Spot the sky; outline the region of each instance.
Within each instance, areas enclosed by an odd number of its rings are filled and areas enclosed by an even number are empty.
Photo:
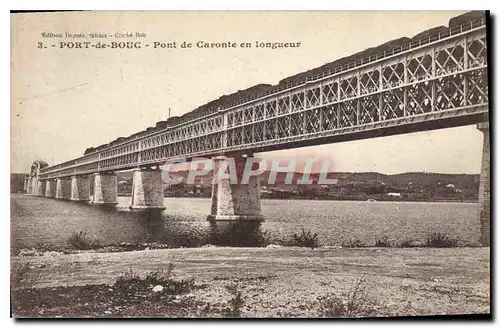
[[[110,142],[118,137],[130,135],[168,118],[169,107],[173,116],[179,116],[221,96],[262,83],[275,84],[284,78],[403,36],[412,36],[426,29],[446,24],[451,17],[461,15],[463,11],[401,12],[329,12],[106,12],[14,14],[11,18],[11,172],[27,172],[33,160],[42,159],[53,165],[81,156],[86,148]],[[473,125],[462,127],[259,154],[264,157],[330,157],[335,171],[395,173],[409,172],[480,173],[483,134]],[[212,49],[194,48],[186,49],[59,49],[59,39],[42,39],[42,33],[145,33],[144,42],[211,42],[301,42],[300,48],[264,49],[260,48]],[[46,49],[37,49],[38,41],[50,46]],[[137,41],[141,39],[113,39],[105,41]]]

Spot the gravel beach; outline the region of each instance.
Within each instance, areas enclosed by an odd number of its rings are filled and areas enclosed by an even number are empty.
[[[232,285],[241,292],[240,317],[325,317],[324,297],[347,297],[362,279],[365,296],[361,301],[366,311],[355,316],[400,316],[490,313],[490,248],[449,248],[445,249],[423,248],[321,248],[312,250],[303,248],[270,246],[266,248],[207,247],[184,249],[166,249],[111,253],[87,252],[68,254],[49,252],[33,256],[16,256],[11,259],[13,267],[30,264],[25,285],[13,290],[13,315],[17,317],[45,317],[76,316],[113,317],[144,316],[217,317],[226,316],[224,310],[231,302],[232,295],[227,287]],[[125,302],[110,289],[119,276],[131,271],[141,276],[156,270],[167,270],[173,264],[172,277],[178,280],[193,280],[196,287],[188,292],[158,301],[158,295],[149,288],[139,292],[144,302]],[[102,289],[105,295],[99,295]],[[154,304],[147,307],[143,304]]]

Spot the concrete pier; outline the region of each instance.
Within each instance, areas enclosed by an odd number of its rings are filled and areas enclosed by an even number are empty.
[[[117,178],[116,174],[112,173],[95,173],[94,176],[94,191],[92,199],[92,204],[118,204],[117,197]]]
[[[82,201],[82,202],[91,200],[90,199],[90,181],[88,177],[86,176],[73,176],[71,180],[71,193],[70,200],[75,201]]]
[[[46,186],[45,191],[45,197],[50,198],[54,198],[56,195],[56,181],[54,180],[46,180],[45,182]]]
[[[132,195],[131,204],[130,209],[152,210],[163,210],[167,207],[164,206],[164,189],[161,169],[135,169],[133,172]]]
[[[32,186],[32,194],[35,195],[37,194],[38,188],[38,179],[37,177],[33,177]]]
[[[35,177],[30,177],[28,181],[28,188],[27,193],[31,195],[35,195],[36,194],[36,190],[38,186],[37,187],[37,182]]]
[[[58,199],[68,199],[68,201],[71,197],[71,189],[72,191],[71,184],[71,179],[59,178],[56,181],[56,193],[55,198]]]
[[[210,221],[222,221],[245,220],[262,221],[263,219],[261,212],[260,191],[259,176],[251,176],[247,184],[242,184],[242,175],[245,168],[246,159],[240,155],[233,157],[234,161],[237,178],[237,183],[231,183],[230,178],[216,179],[217,172],[222,173],[228,173],[231,159],[225,156],[218,156],[213,158],[214,176],[214,182],[212,186],[212,203],[211,212],[207,219]]]
[[[45,196],[46,192],[46,187],[47,181],[45,180],[40,180],[37,182],[37,186],[36,195],[39,196]]]
[[[37,194],[38,190],[38,179],[37,177],[33,177],[33,183],[32,187],[33,189],[32,194],[35,195]]]
[[[490,205],[491,198],[490,193],[491,184],[490,179],[490,145],[489,122],[477,123],[477,128],[483,132],[484,136],[483,142],[482,161],[480,179],[479,194],[480,218],[481,228],[480,243],[484,246],[490,246],[490,224],[491,222]]]

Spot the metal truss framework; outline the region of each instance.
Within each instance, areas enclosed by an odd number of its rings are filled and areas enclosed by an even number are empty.
[[[144,166],[159,165],[168,160],[230,153],[242,151],[263,151],[270,147],[293,146],[299,142],[322,143],[321,139],[334,136],[409,124],[418,124],[461,116],[466,117],[488,112],[487,53],[485,22],[476,27],[411,49],[340,72],[225,109],[210,115],[139,138],[128,139],[120,144],[86,156],[41,170],[39,178],[44,179],[127,169]]]

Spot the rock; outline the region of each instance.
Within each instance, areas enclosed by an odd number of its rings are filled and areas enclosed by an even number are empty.
[[[19,252],[19,256],[37,256],[40,254],[34,249],[23,249]]]
[[[266,248],[281,248],[284,246],[273,244],[269,244],[271,245],[266,246]]]
[[[482,246],[481,243],[477,242],[470,242],[472,243],[468,243],[462,246],[465,247],[472,247],[470,248],[480,247]]]
[[[43,256],[49,256],[51,257],[58,256],[62,255],[62,253],[55,251],[48,251],[44,253],[43,252]]]
[[[161,292],[163,292],[164,287],[161,285],[157,285],[153,287],[152,291],[156,293]]]
[[[317,248],[324,249],[338,249],[343,247],[336,245],[323,245],[325,246],[321,246]]]
[[[409,243],[411,247],[422,247],[424,244],[422,242],[414,240],[415,241],[410,241]]]

